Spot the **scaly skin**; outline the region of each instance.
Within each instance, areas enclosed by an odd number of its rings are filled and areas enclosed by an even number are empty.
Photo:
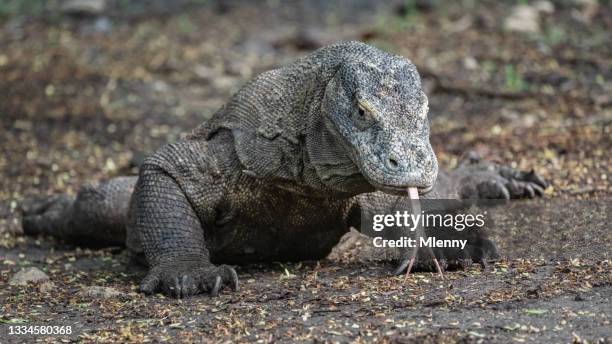
[[[75,200],[63,195],[50,199],[35,200],[24,204],[24,230],[27,234],[46,233],[78,240],[113,243],[125,241],[129,251],[144,255],[150,271],[140,285],[144,293],[163,292],[176,298],[207,292],[214,296],[224,287],[238,288],[238,278],[233,268],[225,264],[316,259],[324,258],[350,227],[360,228],[361,211],[389,212],[407,202],[406,187],[416,187],[429,198],[512,198],[540,196],[545,183],[537,176],[471,158],[449,174],[438,172],[437,161],[430,144],[427,116],[427,98],[422,90],[416,68],[407,59],[386,53],[362,43],[348,42],[322,48],[288,66],[264,73],[245,85],[211,119],[200,126],[187,139],[164,146],[143,162],[138,178],[123,177],[81,190]],[[479,237],[461,255],[460,259],[480,261],[496,254],[494,245],[484,237]]]

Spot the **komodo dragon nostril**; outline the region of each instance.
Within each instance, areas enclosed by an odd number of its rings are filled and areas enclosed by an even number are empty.
[[[387,167],[392,170],[396,170],[399,166],[398,160],[397,159],[393,157],[389,157],[387,160]]]

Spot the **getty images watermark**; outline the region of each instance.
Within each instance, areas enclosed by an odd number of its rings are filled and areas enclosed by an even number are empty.
[[[420,247],[443,248],[453,248],[464,249],[468,243],[469,234],[462,232],[480,229],[484,228],[487,213],[432,213],[423,212],[415,214],[407,210],[399,210],[392,214],[370,214],[373,245],[380,248],[386,247],[411,248]],[[418,234],[419,227],[423,229],[426,235]]]

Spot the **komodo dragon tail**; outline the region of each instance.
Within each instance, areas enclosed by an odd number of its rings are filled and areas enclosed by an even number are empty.
[[[89,246],[125,245],[126,229],[130,199],[136,183],[137,177],[118,177],[96,185],[86,185],[78,193],[76,197],[66,194],[58,194],[50,196],[27,199],[21,203],[23,218],[22,223],[24,234],[29,235],[45,234]]]

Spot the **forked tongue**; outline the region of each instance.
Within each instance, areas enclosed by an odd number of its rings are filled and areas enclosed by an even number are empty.
[[[421,209],[418,191],[417,187],[409,187],[407,191],[410,199],[411,206],[413,213],[413,218],[417,218],[417,216],[421,214]],[[431,256],[434,263],[439,274],[443,279],[443,273],[439,263],[431,247],[426,247],[427,252]],[[425,233],[420,221],[415,224],[415,226],[417,237],[418,242],[421,243],[421,238],[425,238]],[[407,269],[406,275],[406,279],[410,273],[416,257],[418,250],[418,243],[416,248],[414,249],[410,258],[409,263]]]

